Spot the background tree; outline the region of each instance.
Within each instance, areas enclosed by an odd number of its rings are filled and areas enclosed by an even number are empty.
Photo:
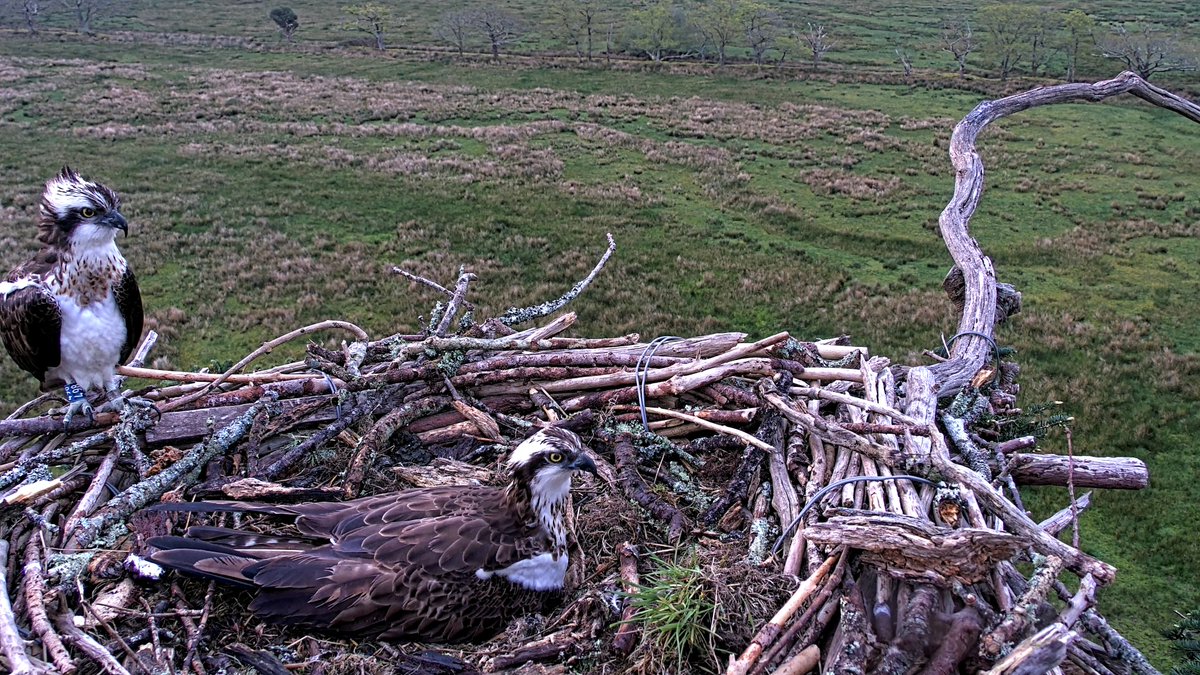
[[[741,34],[744,0],[709,0],[711,1],[699,6],[695,16],[696,25],[712,45],[716,48],[719,66],[723,66],[726,61],[728,47],[734,43]]]
[[[462,56],[465,52],[467,40],[473,29],[473,12],[466,10],[453,10],[443,14],[433,29],[435,39],[449,44]]]
[[[77,32],[88,35],[95,35],[94,24],[102,15],[116,5],[119,0],[60,0],[60,4],[70,12],[75,20]]]
[[[752,0],[745,2],[742,9],[741,18],[747,46],[755,63],[761,67],[769,50],[778,46],[779,40],[783,33],[783,24],[780,16],[766,5],[762,3]]]
[[[551,8],[550,13],[556,30],[565,42],[573,47],[576,55],[589,61],[593,59],[595,38],[602,29],[603,15],[599,0],[557,0]]]
[[[1187,47],[1176,34],[1159,25],[1144,23],[1131,30],[1124,24],[1114,26],[1109,34],[1097,40],[1097,45],[1104,57],[1121,60],[1127,68],[1148,79],[1154,74],[1163,72],[1196,70],[1198,60],[1195,51]]]
[[[7,20],[11,19],[16,22],[24,24],[30,35],[37,34],[43,8],[42,4],[37,0],[4,0],[0,5],[0,20]]]
[[[1045,69],[1051,56],[1054,52],[1056,38],[1062,27],[1063,15],[1055,9],[1048,7],[1036,7],[1033,12],[1027,44],[1030,75],[1036,76]]]
[[[652,61],[659,62],[665,60],[669,55],[683,53],[689,51],[686,43],[689,27],[689,18],[683,9],[674,5],[671,0],[660,0],[632,12],[629,17],[627,42],[632,50],[644,54]]]
[[[911,60],[911,56],[903,46],[894,47],[894,52],[898,61],[902,67],[906,84],[911,84],[913,72],[913,68]]]
[[[476,10],[473,14],[473,24],[477,30],[481,32],[490,48],[493,59],[499,60],[501,51],[508,46],[522,40],[527,30],[525,23],[520,17],[506,11],[488,6]]]
[[[1094,43],[1096,23],[1092,17],[1080,9],[1074,9],[1067,12],[1063,17],[1064,38],[1063,43],[1063,49],[1067,63],[1066,78],[1068,82],[1074,82],[1077,76],[1080,51],[1083,46]]]
[[[978,46],[969,19],[956,19],[948,22],[943,26],[942,35],[942,49],[952,55],[956,62],[959,78],[965,77],[966,64],[969,56]]]
[[[346,25],[348,29],[366,32],[374,38],[376,50],[385,50],[384,36],[386,28],[393,22],[391,10],[380,3],[368,2],[347,6],[343,8],[348,18]]]
[[[279,29],[282,37],[290,43],[294,41],[294,35],[300,24],[296,14],[290,7],[281,7],[271,10],[269,16],[275,22]]]
[[[800,40],[810,57],[813,70],[816,70],[820,62],[828,52],[832,50],[836,43],[832,38],[823,24],[814,24],[810,22],[805,30],[799,34]]]
[[[979,22],[985,31],[984,52],[994,60],[1000,80],[1006,80],[1027,53],[1038,21],[1038,11],[1035,7],[1014,3],[1005,3],[983,6],[979,11]]]

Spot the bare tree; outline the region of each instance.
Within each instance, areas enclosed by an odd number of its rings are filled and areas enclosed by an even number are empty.
[[[1175,33],[1169,32],[1163,27],[1152,24],[1142,24],[1131,30],[1124,24],[1113,27],[1110,34],[1097,40],[1097,45],[1104,57],[1118,59],[1128,68],[1147,80],[1155,73],[1178,71],[1197,70],[1199,60],[1195,52],[1187,48]]]
[[[386,28],[394,21],[390,10],[387,6],[373,2],[367,2],[348,6],[342,8],[348,18],[346,25],[347,29],[364,31],[374,38],[376,50],[385,50],[384,36]]]
[[[723,66],[726,60],[728,47],[737,39],[741,31],[742,23],[741,17],[744,0],[713,0],[699,6],[696,16],[696,24],[704,34],[707,41],[711,42],[717,49],[718,65]]]
[[[433,34],[436,39],[447,43],[456,49],[460,56],[464,54],[468,38],[473,29],[474,21],[474,12],[467,10],[455,10],[443,14],[433,30]]]
[[[6,19],[11,16],[24,23],[30,35],[38,34],[38,26],[42,11],[42,4],[37,0],[8,0],[0,3],[0,19]]]
[[[958,76],[961,78],[965,76],[966,65],[968,56],[978,47],[969,21],[965,19],[959,19],[947,23],[943,26],[942,37],[943,50],[952,54],[958,66]]]
[[[275,22],[279,29],[282,37],[289,43],[294,41],[294,35],[300,25],[296,14],[290,7],[280,7],[272,10],[269,14],[270,18]]]
[[[809,22],[805,31],[801,32],[799,36],[801,43],[810,54],[813,71],[817,68],[820,62],[829,51],[833,49],[836,44],[823,25]]]
[[[747,45],[756,64],[761,68],[767,53],[770,49],[778,47],[779,37],[783,33],[781,17],[764,4],[751,1],[746,4],[741,14],[742,23],[745,33]]]
[[[118,4],[119,0],[59,0],[62,6],[72,13],[75,19],[77,32],[88,35],[95,35],[94,24],[102,15]]]
[[[895,47],[894,52],[896,55],[898,61],[901,65],[903,70],[906,84],[912,84],[913,67],[911,61],[911,57],[905,49],[904,47]]]
[[[559,0],[552,6],[551,13],[556,29],[564,40],[573,46],[577,56],[592,60],[595,52],[594,45],[596,34],[603,18],[599,0]]]
[[[1067,67],[1066,78],[1068,82],[1074,82],[1077,76],[1078,62],[1081,47],[1086,43],[1091,43],[1095,41],[1094,34],[1096,23],[1092,17],[1080,9],[1072,9],[1065,14],[1063,20],[1065,35],[1063,46],[1067,61]]]
[[[519,17],[503,10],[488,6],[474,11],[472,17],[474,26],[484,35],[490,48],[493,59],[499,60],[501,50],[506,47],[521,40],[527,31],[524,21]]]

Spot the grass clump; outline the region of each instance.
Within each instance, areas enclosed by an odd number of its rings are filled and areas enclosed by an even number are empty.
[[[650,559],[655,569],[644,576],[643,581],[628,598],[635,609],[630,621],[639,626],[643,634],[642,655],[638,670],[644,672],[692,672],[693,665],[709,656],[717,664],[714,626],[716,604],[700,564],[691,554],[679,561],[669,561],[655,556]]]

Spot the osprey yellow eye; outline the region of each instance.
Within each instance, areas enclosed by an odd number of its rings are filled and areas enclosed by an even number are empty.
[[[552,463],[561,463],[564,459],[564,455],[558,452],[554,452],[548,455],[548,460]]]
[[[96,211],[91,208],[86,207],[80,210],[80,214],[85,218],[91,218],[96,215]]]

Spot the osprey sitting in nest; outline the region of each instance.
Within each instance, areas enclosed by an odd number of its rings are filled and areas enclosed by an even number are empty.
[[[186,537],[156,537],[147,542],[157,550],[150,559],[180,571],[257,591],[249,609],[262,618],[277,623],[354,635],[446,642],[483,639],[500,632],[510,619],[539,610],[559,597],[568,567],[566,513],[572,474],[581,470],[595,473],[595,465],[576,433],[548,427],[521,443],[507,460],[513,479],[507,487],[449,486],[412,489],[343,502],[281,505],[226,501],[158,505],[160,510],[244,512],[296,517],[295,527],[306,538],[283,538],[218,527],[189,527]]]

